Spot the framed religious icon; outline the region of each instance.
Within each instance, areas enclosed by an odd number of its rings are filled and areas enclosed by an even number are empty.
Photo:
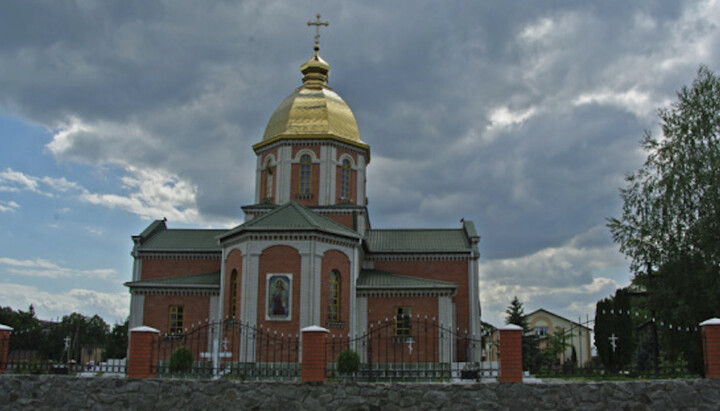
[[[292,274],[267,274],[266,281],[267,281],[266,288],[267,295],[266,302],[266,320],[277,321],[287,321],[291,320],[292,310]]]

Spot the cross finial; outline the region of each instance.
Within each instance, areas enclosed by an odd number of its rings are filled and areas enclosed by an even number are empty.
[[[325,21],[325,22],[320,21],[322,15],[318,14],[316,16],[316,21],[314,22],[308,21],[307,24],[309,26],[316,26],[316,31],[314,47],[316,57],[319,50],[320,29],[320,26],[329,26],[329,22]]]

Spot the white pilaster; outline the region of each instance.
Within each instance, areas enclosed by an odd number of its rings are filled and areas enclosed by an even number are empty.
[[[313,325],[318,325],[310,323],[312,319],[311,316],[312,311],[311,302],[311,298],[313,291],[312,277],[311,273],[313,272],[314,260],[310,251],[304,251],[300,253],[301,257],[301,272],[299,277],[300,283],[300,312],[299,323],[301,329]]]
[[[365,185],[366,177],[366,160],[364,155],[357,155],[357,170],[356,177],[357,175],[356,187],[356,204],[364,206],[366,198],[366,189]]]
[[[261,191],[262,159],[262,155],[258,155],[256,159],[256,173],[255,196],[255,204],[259,204],[261,200]]]
[[[353,334],[354,339],[355,333],[360,336],[365,334],[367,329],[367,324],[368,304],[367,297],[361,296],[356,298],[356,309],[353,316],[351,316],[355,318],[356,328]],[[367,358],[367,353],[364,351],[360,351],[361,361],[366,362]]]
[[[142,326],[144,319],[144,304],[145,296],[138,294],[131,294],[130,311],[129,329]]]
[[[290,201],[291,173],[292,169],[292,146],[280,146],[278,150],[277,185],[277,199],[276,204],[283,204]]]
[[[438,322],[446,329],[454,330],[453,315],[453,308],[452,297],[448,296],[440,296],[438,299]],[[440,362],[450,362],[452,358],[452,351],[454,343],[451,336],[455,333],[442,332],[439,330],[438,338],[441,338],[444,333],[445,337],[440,346]]]

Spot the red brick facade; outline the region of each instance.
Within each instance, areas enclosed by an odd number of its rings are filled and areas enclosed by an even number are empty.
[[[453,298],[456,308],[457,317],[455,326],[463,332],[471,329],[469,319],[468,260],[433,261],[419,260],[393,261],[375,260],[374,265],[376,269],[402,275],[426,279],[456,283],[458,286],[456,294]]]
[[[221,266],[220,252],[213,256],[205,256],[196,258],[158,257],[142,257],[142,280],[147,280],[176,277],[190,275],[202,274],[220,270]]]
[[[301,257],[297,250],[288,246],[274,246],[265,249],[260,257],[258,276],[258,297],[257,324],[262,325],[264,329],[270,329],[279,333],[294,335],[298,333],[300,328],[299,317],[301,300],[300,296],[301,284]],[[290,321],[272,321],[266,319],[266,314],[268,310],[267,303],[267,274],[292,274],[292,290]]]
[[[191,329],[192,324],[196,327],[200,324],[205,323],[210,317],[210,296],[169,294],[163,295],[146,295],[145,300],[143,318],[143,325],[158,329],[162,334],[169,333],[169,311],[170,307],[175,305],[183,307],[183,328]]]
[[[321,306],[321,318],[322,326],[330,328],[335,332],[337,330],[344,330],[347,334],[350,318],[349,306],[350,298],[350,286],[351,270],[350,261],[346,255],[336,250],[330,250],[325,253],[322,260]],[[333,324],[327,324],[328,316],[330,275],[333,270],[337,270],[340,276],[339,293],[339,319]]]

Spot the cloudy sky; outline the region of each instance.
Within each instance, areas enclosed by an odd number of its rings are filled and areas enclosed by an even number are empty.
[[[460,227],[460,218],[473,219],[481,235],[481,299],[484,320],[500,325],[509,301],[517,294],[528,312],[542,307],[571,318],[593,316],[595,301],[630,283],[628,264],[612,242],[604,221],[618,214],[624,174],[638,168],[644,159],[638,143],[645,131],[658,132],[657,108],[671,104],[676,91],[693,80],[700,64],[720,70],[720,2],[716,1],[348,1],[186,1],[182,0],[52,1],[13,0],[4,2],[0,16],[0,305],[24,310],[32,303],[41,318],[55,318],[74,311],[100,315],[112,324],[128,315],[129,296],[122,284],[131,278],[130,236],[141,232],[154,219],[166,217],[170,227],[230,227],[242,221],[240,206],[253,203],[254,155],[250,146],[259,141],[273,109],[300,84],[299,66],[311,55],[314,31],[305,25],[318,12],[331,23],[321,37],[321,56],[331,64],[330,84],[354,110],[363,140],[371,146],[372,159],[367,172],[372,227]]]

